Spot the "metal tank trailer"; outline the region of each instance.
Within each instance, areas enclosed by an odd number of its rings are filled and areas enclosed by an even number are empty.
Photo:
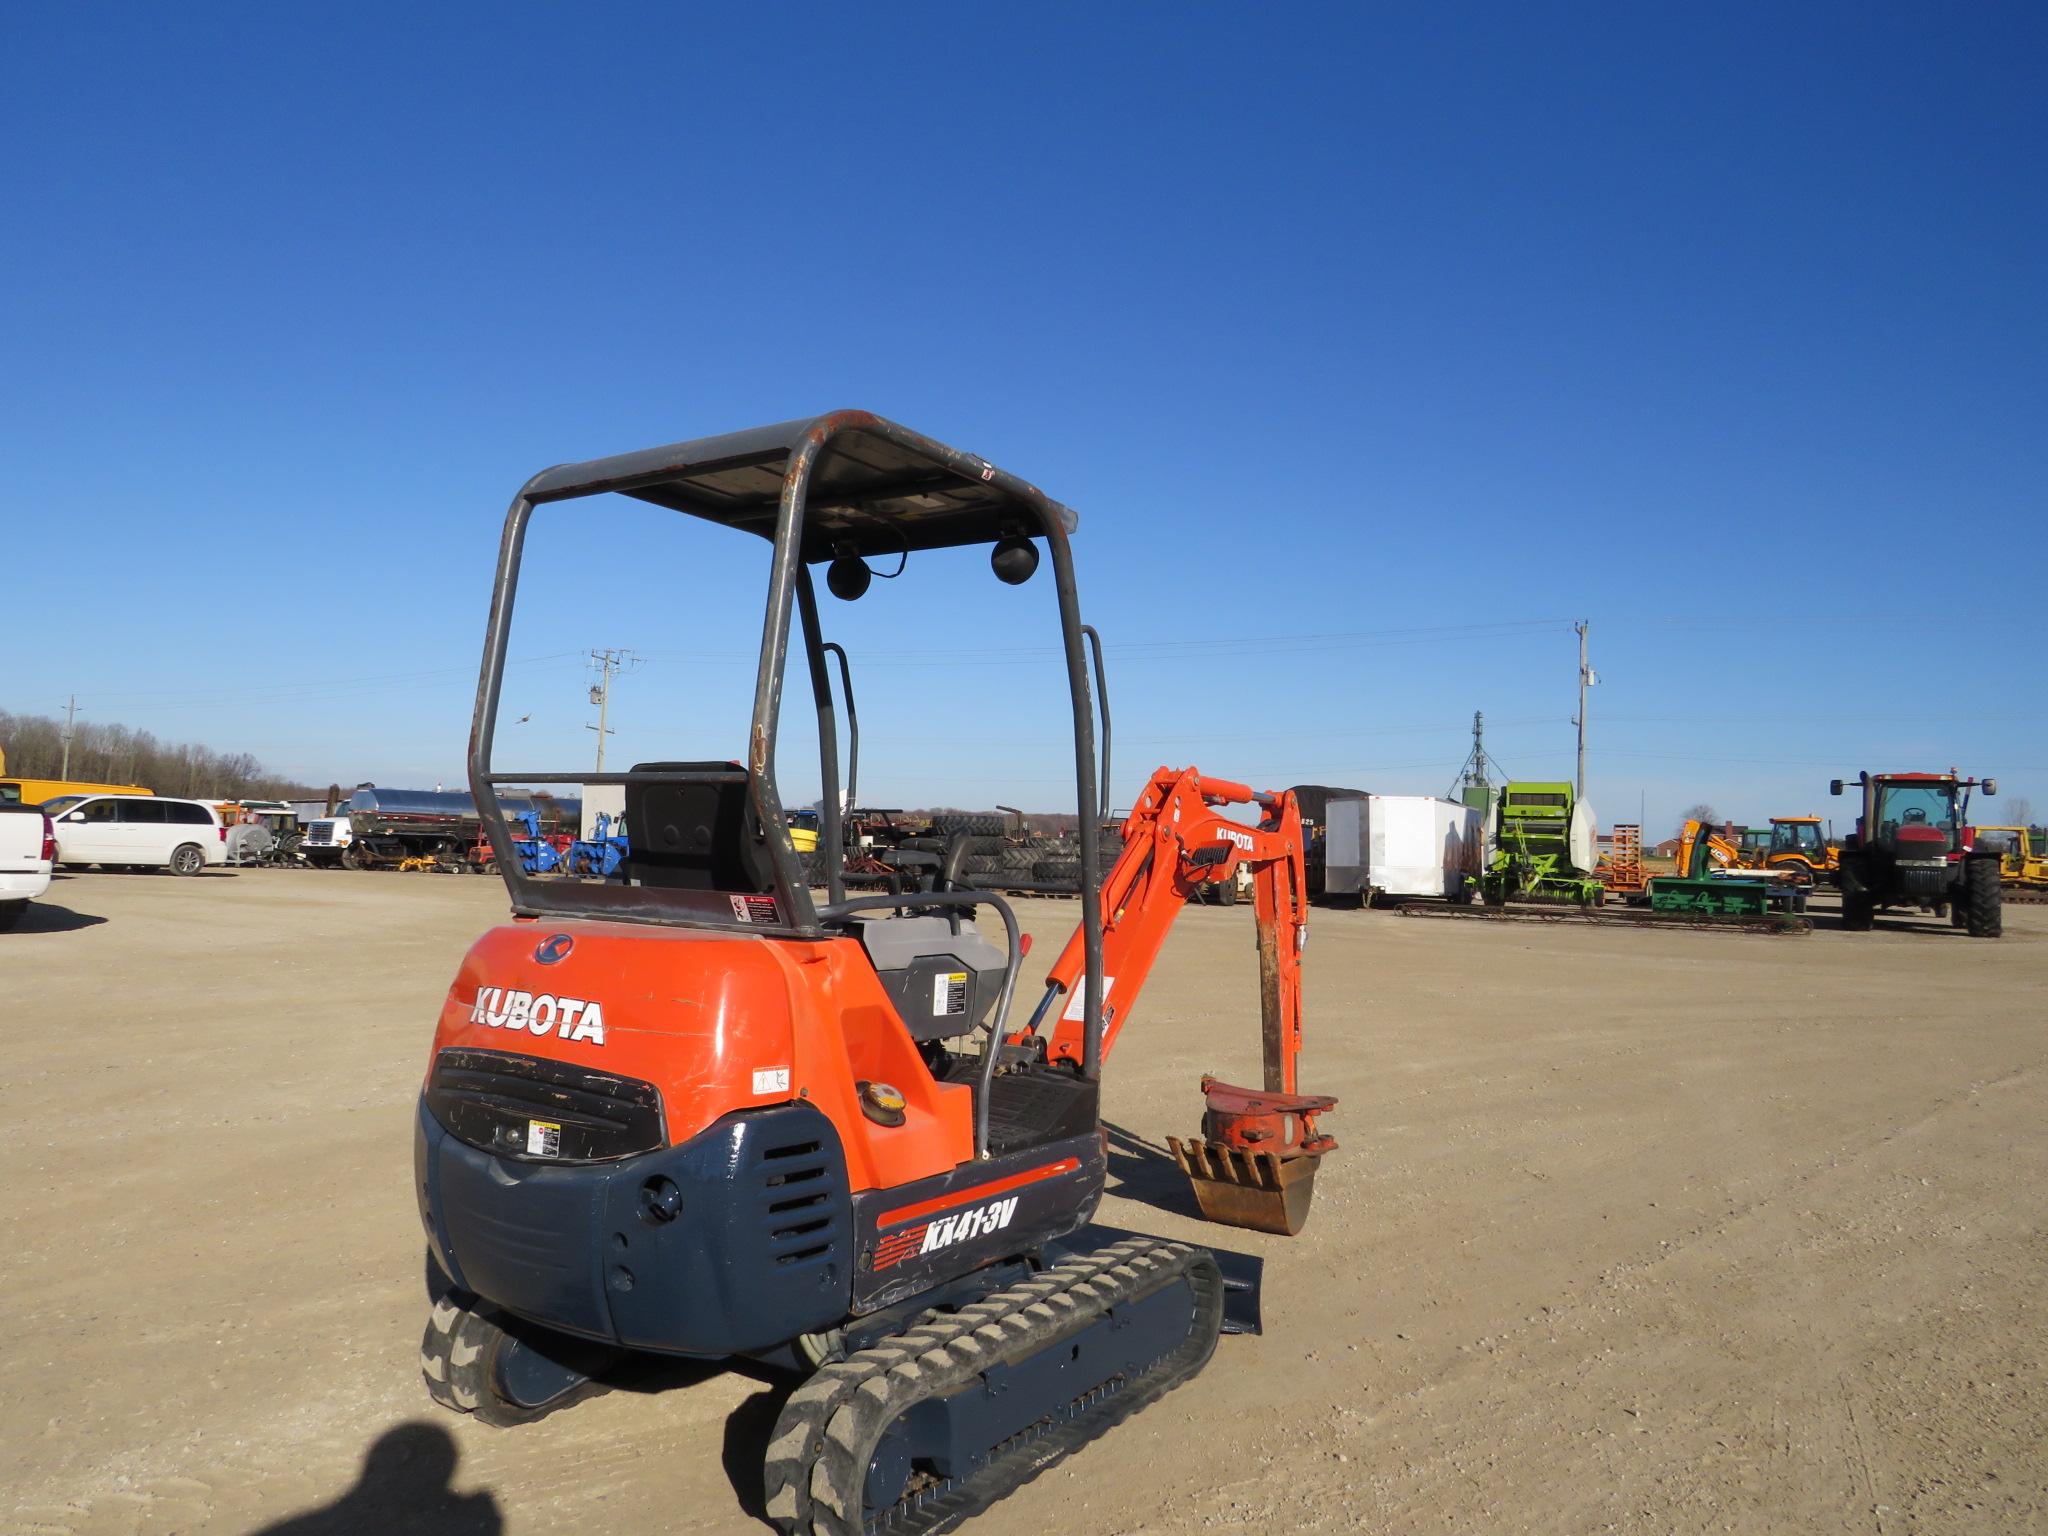
[[[468,792],[393,788],[364,784],[351,793],[347,807],[352,839],[345,861],[353,867],[430,867],[454,870],[490,870],[495,864],[493,852],[483,836],[474,800]],[[581,801],[540,792],[506,791],[498,797],[509,818],[522,824],[528,836],[514,841],[522,864],[530,872],[548,872],[559,864],[560,848],[574,841],[581,827]]]

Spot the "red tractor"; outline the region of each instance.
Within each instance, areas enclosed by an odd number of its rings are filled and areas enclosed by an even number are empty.
[[[1948,774],[1904,773],[1858,775],[1863,801],[1856,829],[1841,848],[1839,874],[1845,929],[1867,932],[1880,908],[1913,908],[1948,918],[1971,937],[1994,938],[2002,936],[2000,865],[1996,849],[1976,847],[1975,829],[1967,820],[1971,790],[1996,795],[1996,780],[1961,779],[1952,769]],[[1844,793],[1844,780],[1831,781],[1831,795]]]

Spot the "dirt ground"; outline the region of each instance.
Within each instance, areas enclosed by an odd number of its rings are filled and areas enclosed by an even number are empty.
[[[1225,1338],[1207,1372],[973,1523],[980,1536],[1206,1531],[2039,1532],[2048,1529],[2048,1056],[2047,907],[2011,910],[2003,943],[1971,942],[1929,923],[1789,938],[1429,921],[1371,912],[1318,912],[1309,935],[1305,1087],[1341,1098],[1309,1228],[1295,1240],[1201,1227],[1157,1149],[1197,1124],[1201,1071],[1257,1079],[1252,920],[1243,909],[1189,909],[1110,1066],[1105,1112],[1120,1133],[1103,1223],[1200,1240],[1264,1258],[1264,1336]],[[502,888],[480,877],[284,872],[68,877],[1,947],[0,1528],[39,1533],[758,1531],[759,1461],[779,1390],[761,1375],[661,1365],[538,1425],[498,1432],[438,1413],[417,1381],[422,1246],[410,1188],[411,1116],[437,1005],[467,942],[504,912]],[[1025,902],[1041,971],[1077,907]]]

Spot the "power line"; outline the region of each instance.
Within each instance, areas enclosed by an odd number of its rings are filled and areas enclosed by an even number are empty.
[[[1566,620],[1526,620],[1393,629],[1270,635],[1212,635],[1194,639],[1108,642],[1104,653],[1123,660],[1186,659],[1264,653],[1282,649],[1294,652],[1435,643],[1561,629]],[[925,650],[864,649],[858,653],[859,665],[978,666],[1007,663],[1036,664],[1065,655],[1059,647],[1008,646],[984,648],[948,648],[942,657]],[[650,658],[703,660],[751,659],[759,653],[751,651],[652,651],[643,653]]]
[[[1840,767],[1846,763],[1909,760],[1931,763],[1937,754],[1921,751],[1876,751],[1846,750],[1823,757],[1797,758],[1723,754],[1688,749],[1681,751],[1610,750],[1611,757],[1682,761],[1704,761],[1764,766],[1807,767]],[[1994,764],[2004,772],[2042,771],[2044,765]]]
[[[209,704],[285,698],[316,699],[364,691],[381,692],[452,676],[476,677],[477,667],[473,664],[453,667],[335,679],[324,678],[277,685],[257,685],[176,694],[157,692],[93,695],[102,705],[138,700],[169,707],[202,707]],[[581,652],[567,651],[507,660],[507,666],[525,666],[578,657]]]

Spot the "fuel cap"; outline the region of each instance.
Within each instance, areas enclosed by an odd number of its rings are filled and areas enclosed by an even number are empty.
[[[881,1125],[890,1127],[901,1126],[906,1120],[907,1100],[901,1091],[892,1085],[879,1082],[862,1081],[857,1084],[862,1112],[871,1120]]]

